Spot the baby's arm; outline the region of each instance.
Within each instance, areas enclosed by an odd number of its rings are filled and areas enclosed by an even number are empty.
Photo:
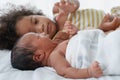
[[[105,16],[102,21],[99,27],[99,29],[100,29],[106,32],[112,30],[114,30],[119,27],[120,23],[120,19],[118,17],[114,17],[108,14],[106,15]],[[111,18],[112,18],[112,19],[111,20]]]
[[[100,67],[98,66],[100,65],[95,64],[90,67],[91,68],[86,68],[80,69],[71,67],[69,63],[67,62],[65,58],[62,54],[59,54],[53,58],[58,58],[53,60],[58,62],[53,62],[52,66],[53,66],[57,73],[62,76],[68,78],[72,78],[76,79],[83,78],[90,78],[94,77],[97,78],[101,76],[102,76],[102,71]]]
[[[81,69],[75,68],[70,65],[65,58],[65,54],[67,43],[65,42],[63,42],[58,45],[60,46],[57,46],[55,50],[51,53],[50,58],[49,57],[51,65],[49,66],[51,66],[55,69],[58,74],[64,77],[69,78],[79,79],[82,78],[89,78],[94,77],[98,78],[98,77],[102,76],[102,71],[98,64],[97,63],[93,63],[89,68],[85,68]]]

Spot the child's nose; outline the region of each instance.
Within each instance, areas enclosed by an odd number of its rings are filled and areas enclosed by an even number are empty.
[[[36,31],[39,33],[45,32],[44,31],[44,26],[43,25],[39,25],[36,27]]]

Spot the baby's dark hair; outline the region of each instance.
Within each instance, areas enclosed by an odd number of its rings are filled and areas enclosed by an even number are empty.
[[[21,6],[16,7],[18,6],[11,6],[11,9],[6,11],[6,10],[0,10],[1,11],[2,11],[2,15],[0,15],[0,49],[3,50],[1,49],[6,49],[11,50],[13,47],[15,43],[19,38],[20,37],[16,32],[16,25],[17,21],[19,21],[22,17],[32,15],[44,15],[41,10],[37,10],[33,7]]]
[[[11,63],[14,69],[15,68],[22,70],[33,70],[39,67],[42,67],[43,66],[41,62],[34,61],[33,58],[32,58],[36,49],[29,44],[27,45],[26,45],[23,47],[15,45],[12,50],[11,53]]]

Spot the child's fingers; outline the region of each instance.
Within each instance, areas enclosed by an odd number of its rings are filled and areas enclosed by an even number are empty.
[[[69,21],[64,22],[67,24],[71,24],[71,22]]]
[[[76,10],[78,6],[75,4],[74,3],[74,7]]]
[[[110,16],[110,22],[113,21],[113,20],[115,16],[111,15]]]
[[[57,2],[56,1],[55,6],[59,7],[59,2]]]
[[[70,29],[71,31],[72,27],[73,26],[65,26],[65,29]]]
[[[66,21],[65,24],[65,26],[71,26],[71,22],[70,21]]]
[[[117,17],[114,17],[113,22],[112,20],[111,25],[118,27],[119,25],[119,21]]]
[[[64,12],[60,11],[62,12],[58,14],[60,15],[56,16],[56,20],[59,20],[62,15],[63,17]]]
[[[109,20],[110,15],[108,14],[106,14],[103,19],[103,22],[105,22]]]
[[[69,1],[70,0],[66,1],[66,4],[70,5],[72,3]]]
[[[65,0],[61,0],[59,1],[63,4],[65,4]]]

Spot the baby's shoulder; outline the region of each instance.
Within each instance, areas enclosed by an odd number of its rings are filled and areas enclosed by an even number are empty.
[[[52,53],[57,54],[61,54],[65,55],[66,49],[68,44],[68,40],[66,40],[64,41],[57,45],[57,46],[53,51]]]

